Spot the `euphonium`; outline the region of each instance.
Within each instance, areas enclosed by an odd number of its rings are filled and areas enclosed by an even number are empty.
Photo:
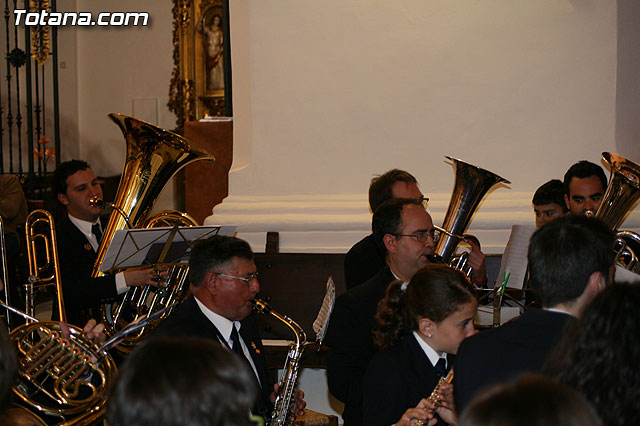
[[[110,118],[119,126],[126,140],[127,147],[125,166],[114,202],[115,209],[120,211],[124,214],[112,214],[103,234],[92,275],[98,277],[105,274],[99,270],[116,231],[124,229],[128,222],[134,227],[142,227],[160,192],[173,175],[183,167],[195,161],[202,160],[214,161],[214,157],[205,150],[183,137],[138,119],[118,114],[109,114]],[[109,320],[105,325],[107,334],[113,334],[117,325]]]
[[[606,225],[615,230],[623,223],[626,216],[634,207],[640,197],[640,166],[622,156],[604,151],[601,155],[611,168],[610,180],[600,206],[595,214],[597,218],[601,219]],[[626,269],[640,274],[640,262],[637,261],[640,254],[640,235],[630,231],[619,231],[617,235],[615,248],[617,263]]]
[[[280,314],[275,311],[265,302],[259,299],[255,299],[251,302],[255,310],[261,313],[269,314],[279,320],[289,328],[295,334],[295,341],[291,344],[284,367],[284,373],[282,378],[279,382],[278,391],[276,397],[274,411],[272,412],[271,419],[267,422],[268,426],[281,426],[290,425],[289,418],[292,410],[291,403],[293,402],[300,362],[306,342],[306,334],[302,328],[294,321],[290,318]]]
[[[465,270],[466,265],[459,263],[453,257],[458,246],[461,242],[471,240],[479,244],[478,239],[472,235],[464,235],[474,213],[487,192],[495,185],[502,182],[509,185],[509,181],[491,172],[448,156],[446,158],[452,161],[455,167],[455,182],[449,205],[443,223],[442,228],[438,228],[442,233],[435,249],[436,260],[451,264],[469,275],[470,271]]]
[[[185,299],[188,289],[187,281],[188,264],[173,264],[168,268],[166,284],[155,286],[134,287],[127,292],[122,300],[116,303],[104,305],[102,311],[103,323],[110,324],[112,329],[119,330],[141,317],[153,314],[165,308],[170,307],[153,324],[142,328],[134,334],[127,335],[115,348],[120,352],[127,354],[146,336],[151,332],[154,326],[167,317],[175,310],[175,306]],[[197,222],[188,214],[175,211],[162,211],[154,214],[143,222],[142,227],[149,228],[163,226],[197,226]]]

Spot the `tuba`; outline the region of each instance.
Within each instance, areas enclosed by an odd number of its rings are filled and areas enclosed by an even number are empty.
[[[487,192],[498,183],[510,184],[509,181],[491,172],[448,156],[446,158],[452,161],[455,167],[455,182],[449,205],[441,228],[437,227],[442,234],[435,248],[435,260],[445,263],[449,263],[455,268],[463,271],[469,276],[471,271],[466,265],[466,257],[454,258],[457,247],[462,242],[472,241],[479,245],[479,240],[473,235],[464,234],[467,229],[473,215]]]
[[[185,166],[195,161],[202,160],[214,161],[214,157],[205,150],[179,135],[138,119],[118,114],[109,114],[109,118],[119,126],[126,140],[126,155],[125,166],[113,205],[114,209],[121,213],[111,215],[102,237],[92,275],[94,278],[104,275],[100,268],[116,231],[121,230],[128,226],[141,228],[145,226],[145,222],[160,192],[173,175]],[[103,310],[107,312],[105,319],[105,332],[110,335],[117,331],[121,326],[119,319],[109,315],[112,309],[108,306]],[[134,300],[133,294],[126,294],[125,300]],[[158,311],[164,307],[157,304]],[[137,292],[149,291],[149,288]],[[183,224],[190,224],[186,220]]]
[[[604,151],[601,156],[610,165],[611,173],[610,180],[600,206],[595,214],[597,218],[601,219],[607,226],[615,230],[623,223],[628,213],[632,211],[640,197],[640,166],[622,156]],[[640,263],[637,258],[640,253],[640,235],[630,231],[617,232],[614,250],[616,254],[616,262],[629,271],[640,274]]]

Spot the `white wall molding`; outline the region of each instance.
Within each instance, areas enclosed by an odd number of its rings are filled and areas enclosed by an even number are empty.
[[[264,252],[267,231],[280,232],[280,252],[293,252],[341,253],[346,251],[357,241],[370,232],[371,219],[365,194],[323,194],[318,195],[262,196],[231,196],[213,210],[213,215],[204,220],[206,224],[237,225],[238,237],[248,240],[256,252]],[[483,245],[483,251],[488,254],[502,254],[513,224],[532,224],[534,219],[531,203],[531,194],[524,192],[515,192],[498,189],[488,194],[474,216],[468,232],[479,237]],[[429,210],[436,225],[441,225],[450,199],[450,194],[440,193],[430,193]],[[635,211],[626,221],[623,229],[640,229],[640,212]]]

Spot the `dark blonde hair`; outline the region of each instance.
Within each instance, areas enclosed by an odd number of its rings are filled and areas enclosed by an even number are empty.
[[[417,272],[403,291],[401,281],[394,281],[387,289],[386,296],[379,303],[376,318],[377,328],[374,332],[374,343],[382,349],[396,344],[407,334],[417,329],[419,318],[428,318],[437,323],[441,322],[464,305],[478,299],[475,290],[471,284],[461,272],[446,265],[440,264],[429,264]]]

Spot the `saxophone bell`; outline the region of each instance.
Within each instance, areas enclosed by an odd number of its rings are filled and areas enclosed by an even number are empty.
[[[279,320],[291,330],[295,336],[295,340],[290,346],[286,361],[283,368],[284,374],[278,384],[278,389],[271,418],[267,422],[268,426],[291,426],[290,415],[293,408],[292,403],[295,399],[295,393],[300,362],[306,342],[306,334],[302,328],[292,319],[273,310],[269,304],[258,298],[251,301],[253,306],[257,312],[267,314],[272,316]]]

